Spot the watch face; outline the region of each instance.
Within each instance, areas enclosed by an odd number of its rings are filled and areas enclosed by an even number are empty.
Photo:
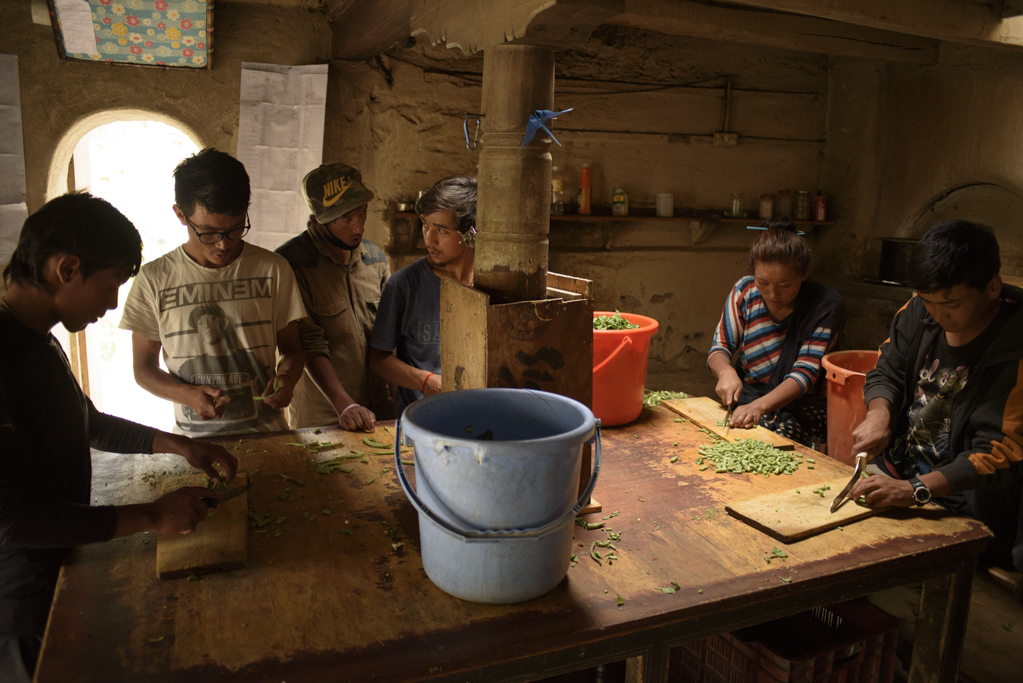
[[[928,502],[931,498],[931,494],[928,488],[917,478],[913,477],[909,481],[913,489],[913,498],[917,504],[922,505]]]

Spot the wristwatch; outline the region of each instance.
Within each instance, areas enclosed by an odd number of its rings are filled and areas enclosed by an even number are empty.
[[[908,480],[913,488],[913,497],[917,504],[918,505],[923,505],[930,501],[931,497],[931,492],[918,478],[913,477]]]

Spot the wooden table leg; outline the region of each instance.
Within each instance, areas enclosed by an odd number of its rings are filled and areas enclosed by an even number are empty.
[[[640,678],[641,683],[663,683],[668,680],[669,656],[669,647],[663,643],[653,643],[640,657],[642,665],[640,669],[641,673]]]
[[[954,573],[934,577],[924,580],[908,678],[908,683],[956,683],[964,643],[971,596],[974,563],[974,557],[962,563]]]

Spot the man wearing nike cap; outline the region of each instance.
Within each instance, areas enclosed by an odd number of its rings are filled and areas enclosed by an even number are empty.
[[[276,249],[291,263],[309,316],[299,326],[307,373],[312,382],[300,382],[289,410],[292,429],[337,424],[348,430],[372,430],[377,419],[394,418],[394,408],[386,382],[370,370],[367,364],[367,351],[383,286],[391,274],[384,253],[377,245],[363,238],[368,205],[375,195],[362,184],[361,172],[350,166],[335,162],[321,165],[303,177],[302,189],[310,214],[306,231]]]

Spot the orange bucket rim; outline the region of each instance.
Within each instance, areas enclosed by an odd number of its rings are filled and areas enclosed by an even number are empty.
[[[594,330],[594,334],[618,336],[622,336],[630,334],[644,334],[651,335],[656,333],[659,328],[659,322],[655,319],[644,315],[624,312],[620,312],[620,315],[631,323],[640,325],[640,327],[626,330]],[[616,311],[594,311],[593,316],[613,316]]]
[[[822,366],[829,372],[847,379],[851,377],[865,377],[866,373],[846,368],[836,364],[831,358],[843,357],[847,357],[853,354],[863,354],[867,356],[873,356],[876,362],[877,352],[868,350],[846,350],[842,351],[838,351],[824,355],[821,360]]]

